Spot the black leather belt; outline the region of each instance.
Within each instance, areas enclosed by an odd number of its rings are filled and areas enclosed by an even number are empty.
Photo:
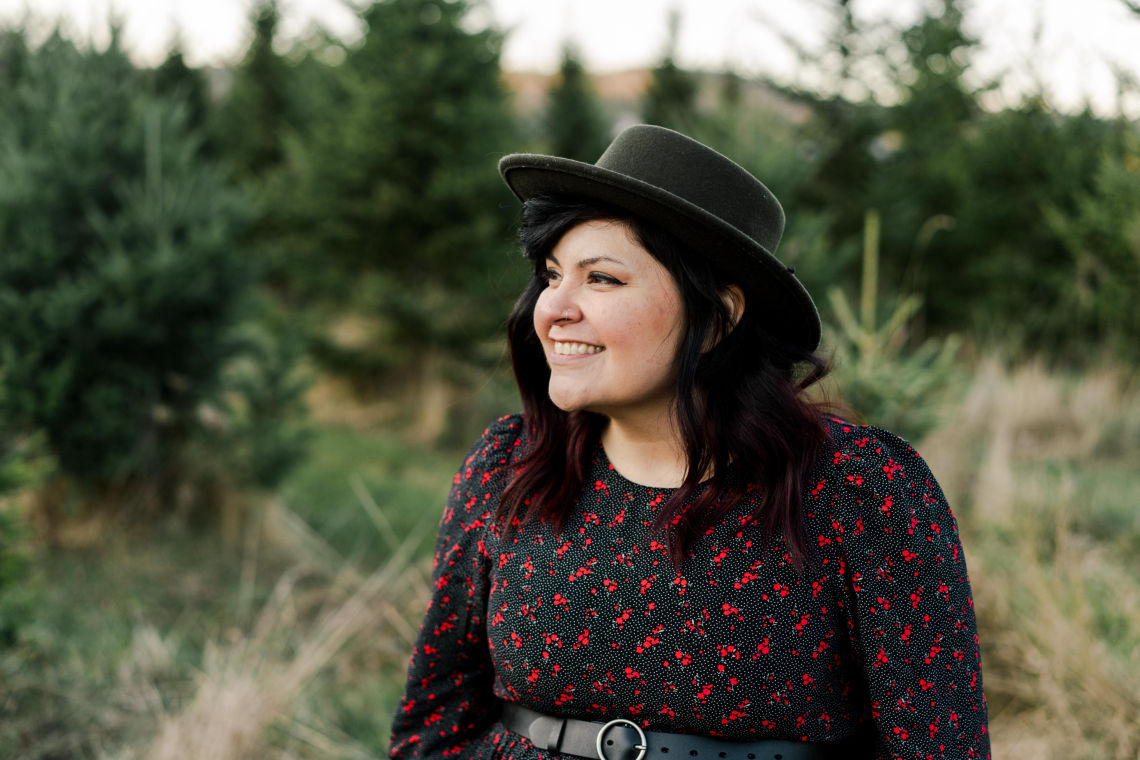
[[[646,731],[631,719],[619,718],[603,723],[550,716],[510,703],[504,703],[501,721],[506,728],[529,739],[537,748],[598,760],[688,760],[692,758],[739,760],[833,760],[863,755],[852,742],[819,743],[770,740],[739,742],[703,736]]]

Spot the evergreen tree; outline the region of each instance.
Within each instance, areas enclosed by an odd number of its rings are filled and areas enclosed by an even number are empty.
[[[1067,271],[1060,273],[1064,287],[1059,290],[1058,307],[1046,312],[1051,319],[1043,325],[1046,339],[1055,347],[1058,343],[1070,354],[1096,357],[1097,349],[1107,347],[1123,357],[1140,358],[1140,312],[1135,302],[1140,283],[1140,132],[1133,123],[1121,118],[1114,124],[1111,134],[1101,141],[1102,148],[1090,189],[1075,192],[1076,210],[1070,214],[1050,205],[1044,208],[1047,226],[1060,240],[1069,256]]]
[[[908,68],[901,80],[899,104],[885,111],[883,129],[892,144],[879,146],[882,154],[867,204],[880,210],[885,220],[883,242],[883,272],[886,280],[923,296],[929,319],[937,325],[961,324],[961,310],[984,285],[969,278],[969,259],[989,255],[983,250],[971,251],[959,249],[949,228],[955,227],[968,195],[976,190],[969,174],[968,150],[971,133],[981,113],[974,92],[964,81],[974,41],[965,35],[959,0],[940,0],[940,6],[901,35],[908,54]]]
[[[669,16],[669,31],[666,53],[660,64],[653,69],[651,81],[644,100],[642,115],[645,122],[675,129],[690,134],[697,123],[696,103],[697,83],[693,75],[677,66],[675,60],[681,15],[674,9]]]
[[[198,427],[198,406],[217,392],[220,369],[237,348],[225,337],[246,291],[247,276],[233,239],[247,212],[242,201],[201,157],[185,123],[186,110],[146,95],[142,79],[119,46],[117,32],[105,52],[81,51],[56,34],[33,52],[0,117],[0,307],[0,366],[4,371],[3,418],[7,430],[42,431],[47,448],[63,472],[93,487],[146,485],[148,493],[178,477],[180,449]]]
[[[954,247],[936,253],[957,263],[956,267],[931,261],[932,320],[970,326],[983,336],[1053,353],[1074,348],[1093,337],[1084,332],[1090,323],[1078,318],[1072,297],[1082,279],[1077,261],[1092,262],[1078,251],[1090,241],[1082,216],[1089,220],[1083,199],[1102,198],[1106,208],[1119,208],[1117,199],[1104,198],[1102,161],[1123,161],[1129,152],[1120,146],[1115,126],[1087,112],[1067,117],[1051,111],[1038,99],[980,120],[965,156],[971,191],[964,197],[953,232],[941,241]],[[954,289],[959,301],[933,294],[935,288]],[[1126,214],[1115,221],[1122,232],[1129,225]],[[1123,251],[1116,242],[1110,247]],[[1119,199],[1124,207],[1131,201]]]
[[[830,15],[823,51],[798,50],[804,66],[812,75],[816,83],[824,83],[825,91],[816,95],[808,94],[801,96],[814,113],[805,130],[805,154],[811,156],[815,171],[791,202],[798,207],[812,209],[829,220],[827,231],[835,244],[857,252],[873,182],[879,168],[874,145],[886,129],[883,109],[869,99],[851,100],[851,93],[865,91],[859,73],[867,68],[866,61],[880,54],[866,43],[870,35],[854,15],[851,0],[831,0],[823,5]]]
[[[1119,337],[1136,331],[1135,313],[1123,310],[1137,284],[1134,219],[1136,196],[1136,127],[1132,123],[1107,121],[1088,112],[1071,116],[1056,113],[1038,96],[1016,107],[990,114],[978,107],[980,89],[968,77],[975,43],[965,32],[963,0],[940,0],[912,27],[887,34],[861,23],[852,11],[853,0],[828,0],[833,22],[826,49],[800,52],[822,94],[797,93],[815,116],[785,150],[797,168],[788,181],[742,147],[764,144],[761,131],[742,139],[725,130],[730,153],[765,177],[794,210],[780,251],[818,291],[840,279],[852,283],[867,211],[876,210],[882,218],[882,280],[886,293],[922,296],[923,308],[905,335],[914,345],[920,342],[923,323],[933,334],[967,330],[982,338],[1057,356],[1081,357],[1108,341],[1130,355],[1135,344]],[[823,250],[828,266],[817,268],[815,252]],[[719,121],[739,128],[746,120]],[[889,313],[893,298],[881,301]]]
[[[187,109],[186,126],[195,133],[200,133],[207,127],[210,115],[210,103],[205,80],[200,71],[191,68],[185,63],[180,38],[174,42],[166,59],[152,73],[152,91],[161,98],[184,102]]]
[[[15,29],[0,30],[0,105],[4,105],[6,97],[23,77],[25,72],[30,52],[23,32]]]
[[[233,81],[228,95],[220,106],[213,132],[212,140],[243,178],[259,178],[281,163],[283,156],[283,144],[286,127],[291,123],[290,78],[289,66],[273,49],[280,17],[276,0],[261,0],[252,14],[253,38],[241,63],[233,72]]]
[[[852,245],[837,246],[829,236],[833,214],[798,202],[815,178],[816,166],[807,156],[805,130],[801,123],[787,119],[784,114],[762,99],[749,97],[753,88],[760,85],[747,83],[737,74],[730,72],[725,75],[720,100],[715,108],[702,114],[701,122],[692,130],[692,136],[726,155],[760,179],[788,204],[786,226],[778,254],[782,262],[795,267],[797,276],[812,293],[821,293],[840,279],[845,269],[857,256],[858,250]]]
[[[611,136],[607,121],[595,92],[574,48],[568,44],[564,47],[559,77],[550,92],[545,114],[546,131],[550,144],[550,153],[557,155],[593,163],[607,147]]]
[[[723,74],[720,96],[720,106],[730,113],[738,111],[744,106],[745,84],[741,76],[735,70],[729,70]]]
[[[479,356],[488,337],[496,333],[516,285],[502,286],[515,206],[495,172],[495,159],[517,146],[508,100],[501,86],[498,56],[500,37],[494,30],[469,31],[465,21],[470,6],[466,1],[380,0],[362,12],[367,34],[359,46],[347,51],[344,63],[336,69],[335,107],[321,112],[303,141],[290,142],[286,169],[276,177],[270,211],[277,241],[288,257],[292,291],[341,313],[359,311],[380,320],[371,342],[360,355],[388,366],[412,367],[445,354],[452,361]]]

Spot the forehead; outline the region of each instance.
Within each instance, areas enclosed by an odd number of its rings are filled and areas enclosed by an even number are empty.
[[[610,259],[628,266],[662,266],[641,244],[633,229],[621,220],[594,220],[577,224],[565,232],[549,254],[548,258],[555,258],[563,265],[589,260]]]

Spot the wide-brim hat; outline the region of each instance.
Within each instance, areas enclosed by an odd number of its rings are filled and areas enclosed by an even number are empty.
[[[733,161],[701,143],[672,130],[652,125],[636,125],[621,131],[595,164],[541,154],[510,154],[499,160],[499,173],[520,201],[541,195],[573,195],[597,200],[620,207],[672,233],[699,255],[706,256],[746,292],[746,309],[759,314],[765,328],[780,341],[811,352],[820,342],[820,320],[813,300],[791,270],[773,255],[784,229],[784,212],[777,198],[765,185]]]

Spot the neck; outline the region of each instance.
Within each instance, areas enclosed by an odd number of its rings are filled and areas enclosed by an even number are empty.
[[[677,488],[683,483],[687,469],[686,452],[670,415],[647,420],[634,420],[610,418],[601,436],[607,457],[616,470],[626,479],[642,485],[663,488]]]

